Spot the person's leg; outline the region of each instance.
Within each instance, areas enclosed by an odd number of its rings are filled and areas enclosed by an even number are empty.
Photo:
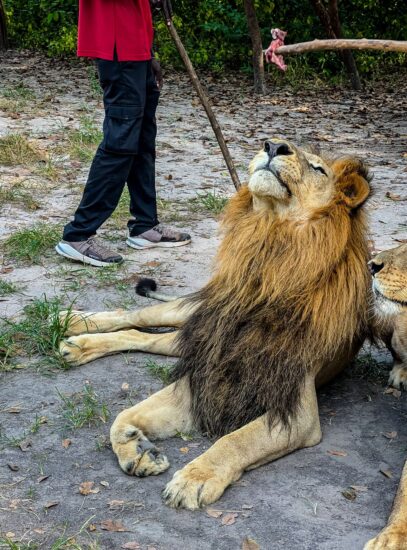
[[[150,62],[147,70],[146,89],[146,100],[142,125],[140,135],[138,155],[134,157],[130,170],[127,181],[130,197],[130,212],[133,218],[128,223],[128,228],[131,236],[138,235],[154,227],[158,224],[157,212],[155,178],[156,138],[157,129],[156,124],[156,111],[158,104],[160,93],[155,80],[151,67]]]
[[[109,217],[117,206],[133,161],[138,152],[146,99],[146,86],[148,62],[123,62],[98,60],[100,82],[104,92],[105,118],[103,127],[104,137],[92,163],[88,179],[81,202],[72,221],[65,228],[62,242],[56,247],[59,254],[95,265],[105,265],[98,262],[100,254],[103,261],[103,247],[96,250],[92,242],[88,248],[88,240]],[[121,260],[121,256],[107,258],[107,263]]]

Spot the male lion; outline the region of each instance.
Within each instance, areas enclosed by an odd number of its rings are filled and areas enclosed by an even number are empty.
[[[387,346],[393,354],[394,364],[388,383],[398,388],[403,387],[407,390],[407,244],[392,249],[379,254],[369,263],[373,277],[373,289],[375,297],[375,333]],[[398,550],[407,549],[407,461],[402,474],[400,485],[394,503],[393,509],[387,525],[378,536],[373,539],[366,545],[365,550]]]
[[[121,467],[126,473],[142,477],[161,473],[169,467],[169,461],[148,440],[167,438],[197,428],[220,438],[204,453],[175,474],[162,494],[168,506],[194,509],[215,502],[230,484],[240,478],[244,471],[259,466],[300,448],[312,446],[320,442],[321,434],[315,386],[331,379],[356,355],[367,332],[367,313],[371,290],[367,265],[368,257],[364,204],[369,195],[367,170],[361,161],[351,158],[330,161],[300,149],[286,141],[273,139],[267,142],[251,163],[249,183],[230,200],[223,221],[224,238],[219,251],[214,276],[202,290],[187,298],[133,312],[74,314],[70,324],[70,334],[104,332],[71,337],[62,344],[61,353],[72,363],[81,364],[110,353],[127,350],[137,350],[181,357],[173,373],[175,382],[142,402],[120,413],[111,427],[111,442]],[[179,333],[149,334],[128,327],[181,326]]]

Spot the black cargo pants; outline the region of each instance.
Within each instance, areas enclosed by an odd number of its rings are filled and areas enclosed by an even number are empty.
[[[104,94],[105,117],[103,127],[103,140],[98,149],[92,163],[82,199],[72,221],[64,228],[63,239],[69,242],[83,241],[94,235],[100,226],[106,221],[116,208],[126,183],[130,193],[130,212],[133,218],[129,220],[128,227],[131,235],[136,236],[157,225],[156,193],[155,188],[155,152],[156,124],[155,115],[159,97],[159,91],[152,70],[151,61],[130,61],[126,62],[97,60],[100,83]]]

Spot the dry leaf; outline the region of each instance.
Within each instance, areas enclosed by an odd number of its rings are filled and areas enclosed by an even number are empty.
[[[383,436],[391,440],[396,438],[397,436],[397,431],[394,431],[390,432],[382,433]]]
[[[59,504],[59,501],[50,501],[44,505],[44,508],[48,509],[56,506]]]
[[[260,547],[258,543],[254,540],[248,537],[247,537],[243,540],[242,545],[242,550],[260,550]]]
[[[11,539],[12,539],[16,536],[14,532],[7,532],[6,534],[6,538]]]
[[[121,390],[125,392],[129,391],[129,383],[126,382],[122,384],[121,389]]]
[[[109,487],[109,483],[106,481],[100,481],[100,485],[104,486],[105,487]]]
[[[328,450],[327,453],[334,456],[346,457],[347,456],[347,452],[338,450]]]
[[[207,515],[214,518],[218,518],[222,516],[223,512],[219,510],[211,509],[207,509],[206,511]]]
[[[10,470],[14,472],[18,471],[20,467],[15,464],[8,463],[7,465]]]
[[[19,447],[22,452],[27,452],[29,449],[30,446],[31,448],[32,442],[29,440],[22,440],[24,441],[20,442]]]
[[[8,408],[7,407],[6,412],[14,414],[19,414],[21,411],[22,410],[20,406],[12,406]]]
[[[69,439],[64,439],[63,441],[62,439],[62,444],[63,448],[67,448],[71,445],[72,441]]]
[[[114,532],[124,532],[128,531],[124,527],[121,521],[115,520],[117,521],[109,520],[102,520],[100,524],[102,529],[107,531]]]
[[[88,529],[91,533],[92,532],[96,531],[97,528],[95,524],[90,524],[88,525]]]
[[[395,388],[389,387],[384,392],[384,394],[388,394],[392,395],[397,398],[400,398],[401,394],[401,391]]]
[[[121,546],[122,549],[131,550],[139,550],[141,547],[139,543],[134,541],[131,541],[126,543]]]
[[[38,534],[43,534],[45,533],[45,529],[37,528],[33,529],[34,532]]]
[[[122,507],[125,503],[125,501],[121,500],[112,500],[108,502],[110,509],[117,509]]]
[[[37,483],[40,483],[44,481],[49,478],[49,475],[43,475],[37,478]]]
[[[187,447],[183,447],[179,449],[180,452],[186,454],[184,453],[188,453],[189,452],[189,448]]]
[[[386,192],[385,196],[388,198],[389,198],[394,201],[403,201],[407,200],[407,197],[403,197],[400,195],[394,194],[390,192]]]
[[[98,488],[93,488],[95,483],[91,481],[81,482],[79,489],[79,493],[86,496],[87,495],[92,494],[96,494],[101,490]]]
[[[357,496],[356,491],[352,488],[351,488],[343,491],[342,490],[342,495],[348,500],[352,501],[356,499]]]
[[[393,478],[393,475],[391,471],[389,470],[380,469],[380,472],[386,477],[390,479]]]
[[[236,521],[236,519],[238,516],[238,514],[236,513],[229,513],[222,517],[221,524],[225,526],[233,525]]]

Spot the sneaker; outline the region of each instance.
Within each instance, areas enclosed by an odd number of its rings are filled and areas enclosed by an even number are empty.
[[[137,236],[129,236],[126,242],[128,246],[140,250],[152,248],[170,248],[182,246],[191,243],[191,237],[189,234],[177,231],[176,229],[159,224],[153,228]]]
[[[123,260],[122,256],[113,252],[107,247],[95,239],[95,237],[92,237],[85,241],[75,242],[68,242],[63,240],[59,242],[55,249],[57,253],[69,259],[92,265],[98,267],[108,266],[114,264],[121,263]]]

